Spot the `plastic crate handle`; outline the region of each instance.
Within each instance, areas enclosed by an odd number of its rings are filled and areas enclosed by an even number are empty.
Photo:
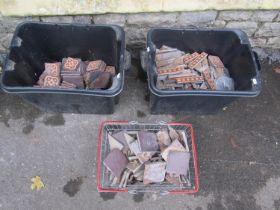
[[[125,71],[129,70],[131,67],[131,53],[129,51],[125,50],[124,63],[124,67]]]
[[[260,63],[257,52],[253,51],[254,57],[257,65],[258,71],[261,71],[261,67]]]
[[[140,56],[141,66],[143,71],[147,72],[148,55],[149,48],[148,46],[146,50],[141,50],[140,52]]]

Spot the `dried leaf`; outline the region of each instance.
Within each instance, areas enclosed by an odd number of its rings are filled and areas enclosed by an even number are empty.
[[[32,183],[31,185],[31,189],[34,190],[36,189],[38,191],[42,189],[43,187],[44,189],[44,184],[42,180],[41,181],[41,177],[37,176],[36,176],[31,179]]]

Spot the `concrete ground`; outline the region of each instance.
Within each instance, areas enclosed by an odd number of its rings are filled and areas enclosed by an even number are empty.
[[[114,115],[60,114],[43,113],[16,96],[0,93],[0,140],[0,209],[10,210],[25,209],[160,209],[193,209],[197,210],[208,209],[218,210],[223,209],[280,209],[280,84],[280,75],[272,71],[273,65],[263,64],[262,72],[263,90],[260,96],[256,98],[240,98],[215,115],[197,116],[150,115],[146,96],[147,92],[146,84],[136,74],[136,67],[127,72],[125,87]],[[193,195],[162,196],[154,194],[147,194],[131,195],[126,193],[112,194],[98,194],[96,186],[96,160],[99,125],[102,120],[136,120],[140,122],[172,121],[192,123],[194,127],[199,160],[200,193]],[[46,186],[40,191],[32,191],[30,187],[31,183],[30,179],[37,175],[41,177]]]

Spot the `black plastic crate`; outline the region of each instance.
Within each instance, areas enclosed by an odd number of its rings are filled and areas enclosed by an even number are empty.
[[[114,25],[106,25],[50,23],[24,22],[17,27],[12,40],[9,53],[4,64],[4,70],[2,80],[2,87],[6,92],[18,94],[45,111],[83,113],[109,114],[114,112],[114,108],[119,99],[119,95],[123,89],[124,79],[124,67],[125,37],[124,32],[121,27]],[[33,87],[44,69],[44,62],[51,62],[60,61],[65,57],[76,57],[85,60],[103,59],[109,65],[116,66],[119,80],[117,87],[109,90],[63,89],[53,88],[41,88]]]
[[[197,28],[193,29],[178,29],[154,28],[149,31],[147,37],[147,45],[148,57],[147,66],[148,82],[150,93],[150,110],[152,114],[178,114],[183,113],[190,114],[203,114],[214,113],[220,110],[238,97],[253,97],[258,95],[261,90],[260,65],[258,59],[257,54],[252,51],[247,35],[243,31],[235,29],[201,29]],[[156,48],[160,48],[163,44],[172,47],[177,48],[182,51],[191,53],[195,51],[200,52],[204,51],[209,54],[219,56],[228,70],[235,83],[235,91],[229,91],[194,90],[161,90],[156,87],[156,73],[155,56]]]

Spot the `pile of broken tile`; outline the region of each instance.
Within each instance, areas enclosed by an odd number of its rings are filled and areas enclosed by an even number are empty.
[[[107,66],[105,62],[101,60],[89,61],[83,61],[78,58],[66,57],[68,58],[63,58],[62,62],[46,63],[44,64],[45,68],[43,72],[40,76],[38,81],[36,87],[61,88],[72,89],[70,88],[84,89],[82,88],[91,89],[106,89],[111,87],[113,81],[116,76],[116,71],[114,66]]]
[[[209,55],[205,52],[200,53],[196,52],[191,53],[185,53],[175,48],[173,48],[163,45],[161,48],[156,50],[156,54],[155,58],[157,70],[157,88],[164,90],[234,90],[234,81],[230,76],[228,71],[225,67],[221,60],[218,56]]]
[[[187,175],[189,171],[189,163],[191,154],[189,150],[188,141],[185,131],[181,130],[177,131],[171,127],[170,127],[159,130],[158,132],[152,132],[143,130],[137,131],[127,131],[123,130],[115,133],[108,133],[108,138],[110,149],[109,153],[104,160],[103,163],[110,173],[110,177],[109,179],[111,187],[124,188],[128,185],[137,185],[141,184],[145,186],[152,184],[168,183],[172,186],[180,186],[178,187],[190,186],[190,181]]]

